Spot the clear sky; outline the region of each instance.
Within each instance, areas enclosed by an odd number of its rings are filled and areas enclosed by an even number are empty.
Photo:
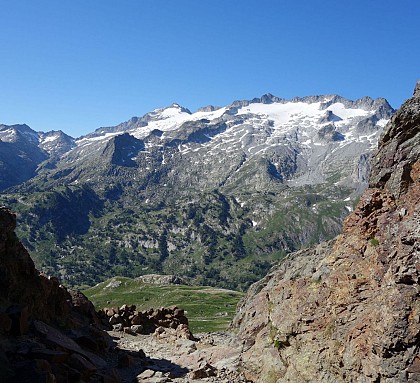
[[[134,116],[140,116],[153,109],[177,102],[193,111],[208,104],[223,106],[237,99],[250,99],[268,92],[283,98],[336,93],[353,100],[363,96],[386,97],[394,108],[411,96],[416,81],[420,79],[420,0],[414,0],[206,0],[0,0],[0,124],[26,123],[37,131],[62,130],[76,138],[99,127],[115,125]]]

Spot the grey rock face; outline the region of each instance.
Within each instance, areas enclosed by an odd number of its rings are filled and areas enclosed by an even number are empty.
[[[45,133],[38,133],[39,137],[39,145],[41,149],[48,153],[50,157],[59,157],[68,152],[76,146],[74,138],[67,135],[61,131],[52,131]]]
[[[126,133],[126,134],[119,135],[111,139],[107,144],[102,153],[102,157],[109,157],[110,162],[112,165],[116,165],[126,167],[135,167],[136,163],[133,159],[138,153],[140,150],[144,149],[144,142],[133,137]]]
[[[382,135],[378,152],[372,164],[371,187],[380,187],[389,190],[394,196],[398,197],[401,193],[405,192],[413,180],[410,173],[413,165],[420,157],[420,115],[418,112],[420,108],[420,82],[417,84],[412,98],[406,101],[402,107],[391,119]]]
[[[212,105],[207,105],[209,106],[201,107],[196,111],[199,112],[212,112],[217,110],[221,108],[220,107]]]

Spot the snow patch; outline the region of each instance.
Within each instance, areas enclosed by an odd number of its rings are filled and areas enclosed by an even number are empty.
[[[60,137],[59,136],[51,135],[53,136],[49,136],[43,139],[42,142],[43,143],[51,142],[56,140]]]

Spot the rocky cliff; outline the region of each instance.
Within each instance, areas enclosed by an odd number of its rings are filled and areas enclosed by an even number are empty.
[[[0,382],[46,382],[104,381],[115,382],[119,381],[102,357],[110,350],[111,343],[109,336],[94,325],[99,324],[99,319],[91,302],[80,292],[68,290],[61,285],[56,278],[50,278],[39,273],[28,253],[15,235],[16,217],[8,208],[0,207]]]
[[[414,94],[391,119],[381,137],[378,150],[373,160],[369,187],[362,196],[355,211],[345,220],[342,234],[332,241],[290,255],[263,279],[252,286],[240,308],[234,322],[245,347],[243,362],[249,378],[257,382],[420,382],[420,246],[420,83],[418,83]]]

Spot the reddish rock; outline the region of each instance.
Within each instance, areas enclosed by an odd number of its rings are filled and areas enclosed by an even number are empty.
[[[94,352],[106,353],[110,343],[109,336],[95,327],[99,324],[99,319],[91,302],[81,293],[76,291],[69,293],[59,282],[57,278],[40,274],[36,269],[28,253],[18,240],[14,232],[17,217],[6,208],[0,206],[0,331],[2,338],[2,350],[0,350],[0,381],[8,377],[10,382],[59,382],[68,383],[89,380],[96,371],[103,381],[117,382],[104,360]],[[75,337],[77,344],[71,337]]]
[[[88,320],[88,324],[92,324],[99,325],[100,323],[100,319],[97,313],[93,304],[83,293],[78,290],[69,290],[72,299],[72,303],[74,311],[81,315],[78,317],[82,320]]]
[[[191,340],[195,340],[195,339],[193,335],[188,326],[184,324],[180,324],[176,329],[176,334],[177,338],[179,338]]]
[[[118,356],[118,367],[121,368],[127,368],[131,367],[137,363],[136,359],[132,356],[130,355],[126,352],[122,353],[121,352]]]
[[[76,353],[82,356],[87,359],[98,368],[105,368],[107,364],[102,358],[95,354],[89,351],[83,349],[73,340],[58,330],[42,322],[38,321],[34,321],[34,327],[37,332],[38,333],[43,336],[43,342],[51,347],[58,348],[66,352],[71,353]]]
[[[111,326],[117,324],[117,323],[121,323],[122,320],[119,314],[114,314],[113,316],[109,318],[109,323]]]
[[[47,277],[39,274],[35,267],[33,262],[25,248],[18,240],[14,231],[16,224],[16,217],[11,211],[4,207],[0,207],[0,268],[1,272],[0,285],[0,298],[3,307],[15,305],[20,305],[23,307],[27,307],[29,318],[39,319],[48,322],[60,321],[62,323],[68,321],[71,308],[71,298],[66,289],[63,288],[56,279]]]
[[[12,382],[27,383],[56,383],[56,380],[51,368],[51,365],[45,360],[25,360],[17,363],[15,370],[15,374],[13,378]]]
[[[407,372],[412,373],[420,373],[420,358],[418,355],[414,360],[410,366],[409,368],[408,366]]]
[[[115,370],[115,369],[110,370],[112,371],[104,372],[100,372],[96,374],[100,379],[101,383],[121,383],[121,380],[118,374]]]
[[[211,377],[216,375],[216,373],[217,369],[206,362],[201,362],[196,368],[187,375],[193,380]]]
[[[132,325],[142,325],[144,320],[143,316],[141,315],[134,315],[131,320]]]
[[[97,339],[90,336],[83,335],[76,338],[75,339],[76,343],[81,347],[89,349],[90,351],[97,352],[102,351],[100,350],[104,348],[104,345]]]

